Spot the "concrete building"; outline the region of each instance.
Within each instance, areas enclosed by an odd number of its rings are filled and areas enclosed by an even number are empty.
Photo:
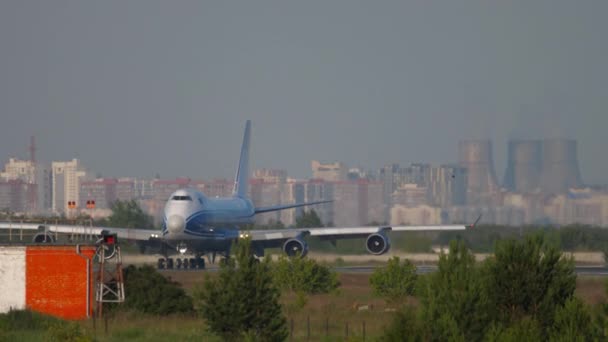
[[[296,185],[296,194],[297,196],[292,203],[312,202],[316,201],[333,200],[335,199],[334,192],[334,186],[333,182],[328,182],[318,179],[312,179],[305,182],[300,186]],[[311,208],[295,208],[296,217],[300,216],[304,210],[309,210],[314,209],[317,214],[324,225],[334,225],[335,202],[331,202],[320,205],[317,205]]]
[[[391,214],[390,225],[435,225],[442,224],[442,212],[441,208],[434,207],[426,205],[422,205],[414,207],[410,207],[402,205],[396,205],[391,208]]]
[[[111,178],[99,178],[92,181],[86,181],[81,183],[80,190],[80,201],[79,208],[86,208],[86,201],[95,200],[95,209],[111,209],[112,204],[117,200],[124,201],[130,201],[139,197],[136,190],[136,180],[131,178],[123,178],[119,179]]]
[[[73,159],[72,161],[58,162],[59,161],[52,162],[52,210],[56,213],[67,213],[67,201],[75,201],[76,203],[80,203],[80,182],[92,179],[78,159]]]
[[[255,207],[261,207],[282,204],[281,201],[282,184],[280,182],[264,181],[264,179],[252,179],[249,184],[250,198]],[[255,223],[262,225],[275,223],[281,220],[281,215],[280,211],[271,212],[255,215]]]
[[[398,164],[386,164],[379,172],[379,180],[383,185],[383,194],[385,209],[385,217],[384,221],[388,221],[390,214],[390,208],[395,204],[392,199],[399,198],[400,195],[394,193],[407,184],[414,184],[421,188],[427,188],[430,177],[430,164],[420,163],[413,163],[406,167],[402,167]]]
[[[253,177],[250,181],[249,186],[250,197],[255,207],[269,206],[283,204],[288,204],[295,203],[282,194],[286,191],[287,170],[275,169],[259,169],[254,171]],[[277,211],[256,215],[255,220],[256,224],[275,224],[278,222],[285,224],[282,219],[283,211]]]
[[[328,163],[322,163],[318,161],[314,160],[310,162],[314,179],[322,179],[326,181],[343,181],[347,180],[348,168],[344,164],[340,162]]]
[[[36,191],[36,185],[27,183],[20,179],[11,179],[13,180],[0,181],[0,210],[21,213],[31,212],[30,204],[32,203],[28,200],[29,194]]]
[[[443,165],[435,167],[431,167],[429,171],[428,186],[428,198],[431,205],[443,208],[454,206],[459,206],[464,205],[466,201],[467,179],[467,169],[456,165]]]
[[[177,178],[173,180],[167,180],[157,179],[153,180],[152,184],[153,194],[152,198],[162,201],[167,201],[173,192],[179,189],[186,188],[191,185],[191,180],[188,178]]]
[[[4,171],[0,173],[0,179],[5,181],[16,180],[21,180],[27,184],[35,185],[28,187],[30,192],[26,195],[27,203],[26,210],[37,213],[49,210],[52,206],[52,175],[51,170],[47,165],[40,163],[35,163],[29,160],[22,160],[10,158],[4,167]]]
[[[373,222],[378,223],[382,223],[386,222],[384,215],[383,184],[379,182],[364,180],[353,181],[333,182],[333,209],[334,213],[333,222],[336,227],[342,227],[367,225]]]
[[[608,194],[595,192],[588,189],[572,190],[566,194],[562,194],[551,196],[545,203],[545,213],[552,223],[562,225],[575,224],[581,224],[599,226],[608,226]]]
[[[208,197],[226,197],[231,196],[234,188],[234,181],[225,179],[215,179],[210,181],[204,181],[196,184],[196,188],[204,193]]]
[[[83,181],[80,185],[79,208],[87,208],[86,205],[87,201],[95,201],[95,209],[109,209],[111,205],[116,199],[116,186],[117,180],[112,178],[100,178],[92,181]]]
[[[398,205],[408,207],[415,207],[423,205],[428,205],[428,191],[427,187],[416,184],[410,183],[406,183],[408,184],[403,184],[393,192],[391,204],[392,203],[394,207]]]

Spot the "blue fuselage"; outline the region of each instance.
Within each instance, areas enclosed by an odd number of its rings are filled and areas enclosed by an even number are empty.
[[[233,240],[238,238],[238,225],[253,223],[255,211],[250,200],[238,197],[216,198],[208,198],[202,192],[192,189],[182,189],[173,193],[165,205],[162,229],[163,239],[172,246],[184,245],[191,249],[202,251],[218,251],[228,249]]]

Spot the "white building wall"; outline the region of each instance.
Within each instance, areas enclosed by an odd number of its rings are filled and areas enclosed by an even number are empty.
[[[25,279],[26,269],[26,247],[4,247],[0,246],[0,313],[5,313],[13,309],[25,309],[26,303]]]
[[[52,162],[52,210],[56,213],[66,212],[68,201],[74,201],[79,204],[80,196],[80,182],[86,179],[87,173],[84,168],[80,163],[78,159],[73,159],[72,161],[64,162]]]

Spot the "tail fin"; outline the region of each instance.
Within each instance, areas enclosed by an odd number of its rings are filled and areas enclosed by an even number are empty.
[[[238,167],[235,179],[233,194],[235,196],[242,197],[246,197],[247,195],[249,176],[249,153],[250,143],[251,125],[251,121],[247,119],[246,123],[242,146],[240,156]]]

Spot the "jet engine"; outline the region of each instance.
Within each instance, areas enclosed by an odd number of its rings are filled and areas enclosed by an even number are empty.
[[[366,248],[369,253],[376,255],[382,255],[390,250],[390,240],[388,236],[383,232],[376,233],[370,234],[366,240]]]
[[[35,243],[50,243],[55,242],[55,237],[51,234],[47,232],[42,232],[35,235],[34,234],[33,241]]]
[[[297,256],[304,257],[308,251],[308,247],[306,241],[299,237],[295,237],[288,240],[283,244],[283,250],[287,256],[292,257]]]

